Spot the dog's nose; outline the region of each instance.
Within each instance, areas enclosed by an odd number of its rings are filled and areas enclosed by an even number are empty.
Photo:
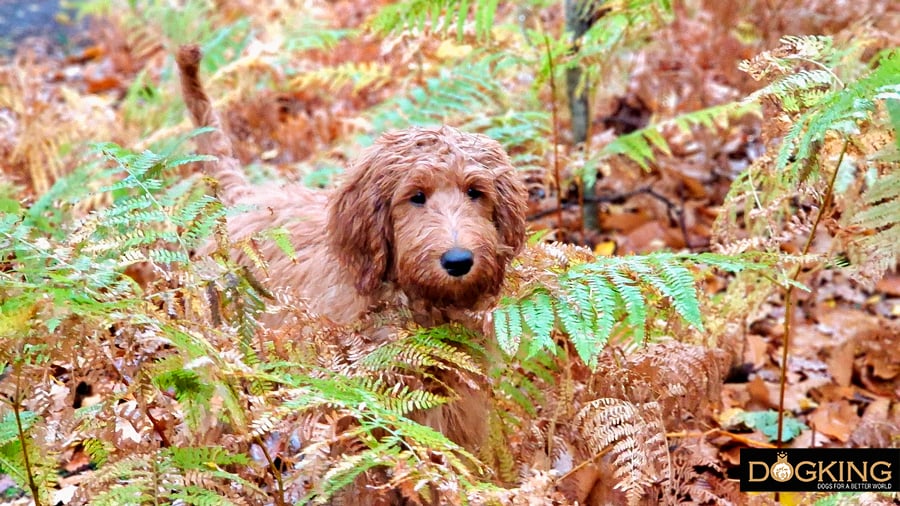
[[[441,264],[448,274],[455,277],[463,276],[469,272],[474,262],[473,254],[470,250],[461,248],[452,248],[444,253],[441,257]]]

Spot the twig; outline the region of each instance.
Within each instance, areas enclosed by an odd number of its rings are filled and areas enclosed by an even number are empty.
[[[275,502],[276,506],[284,506],[284,489],[281,472],[280,471],[275,464],[268,451],[265,442],[258,436],[256,436],[256,440],[262,451],[269,465],[269,467],[276,482],[279,494],[275,498]]]
[[[612,446],[608,446],[601,451],[597,453],[590,458],[582,462],[565,473],[557,479],[557,482],[560,483],[572,475],[611,451],[613,447]]]
[[[16,384],[13,403],[13,411],[17,427],[17,435],[21,445],[24,466],[32,496],[35,506],[42,506],[40,499],[39,490],[34,478],[29,456],[29,449],[28,442],[23,427],[20,414],[21,408],[21,393],[20,389],[21,379],[21,374],[20,365],[16,365]]]
[[[679,438],[702,437],[708,437],[714,435],[720,435],[728,437],[735,441],[745,444],[752,447],[765,448],[776,448],[776,446],[772,444],[759,441],[746,436],[734,433],[718,428],[714,428],[704,432],[696,432],[680,431],[665,434],[667,438]]]
[[[555,78],[555,68],[552,50],[550,46],[549,36],[545,35],[544,40],[547,53],[549,72],[549,82],[551,90],[551,109],[553,153],[553,163],[555,180],[558,188],[557,195],[557,205],[556,209],[557,217],[557,226],[558,230],[562,230],[562,214],[563,208],[560,173],[558,149],[559,143],[559,133],[557,103],[557,94]]]
[[[534,221],[555,213],[561,213],[561,209],[567,209],[582,206],[586,203],[617,202],[622,202],[634,196],[642,194],[648,195],[661,202],[666,206],[669,219],[678,224],[687,248],[693,251],[693,247],[690,242],[684,218],[683,206],[680,207],[663,195],[659,193],[650,186],[627,192],[616,194],[600,196],[590,196],[582,195],[578,202],[566,203],[559,202],[557,207],[553,209],[543,210],[528,216],[526,221]]]
[[[778,409],[777,447],[781,448],[783,444],[782,438],[783,430],[784,406],[789,350],[791,342],[791,323],[794,307],[792,301],[793,291],[802,269],[798,264],[785,292],[785,309],[783,331],[784,338],[780,374],[780,387]],[[849,145],[849,139],[845,139],[844,143],[834,170],[827,187],[825,197],[801,253],[804,258],[808,254],[816,234],[821,219],[831,205],[833,197],[833,190],[837,175]]]

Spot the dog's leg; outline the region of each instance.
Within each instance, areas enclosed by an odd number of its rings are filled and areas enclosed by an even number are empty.
[[[213,131],[205,133],[197,137],[197,144],[202,153],[217,157],[217,161],[204,164],[204,169],[208,175],[217,179],[219,184],[218,196],[227,205],[233,204],[242,196],[248,193],[250,185],[244,175],[239,161],[234,157],[232,143],[223,130],[221,122],[212,106],[211,101],[207,95],[199,78],[199,65],[202,55],[198,45],[185,45],[180,47],[176,57],[176,61],[180,70],[183,99],[197,127],[213,127]]]

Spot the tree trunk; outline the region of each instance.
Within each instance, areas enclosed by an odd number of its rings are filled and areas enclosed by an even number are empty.
[[[582,83],[584,69],[579,65],[566,69],[567,96],[570,110],[573,141],[575,145],[586,143],[590,122],[590,111],[587,92],[589,87],[587,82]],[[575,54],[579,51],[581,38],[602,15],[601,0],[565,0],[566,30],[571,33],[572,38],[571,47],[571,53]],[[593,200],[595,185],[583,189],[585,200],[582,210],[582,222],[584,230],[597,230],[599,226],[597,219],[598,212],[597,205]]]

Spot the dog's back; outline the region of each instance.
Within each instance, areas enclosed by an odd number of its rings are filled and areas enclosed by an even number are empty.
[[[228,235],[232,245],[246,244],[265,231],[281,228],[287,231],[296,254],[288,255],[271,240],[253,241],[253,247],[266,264],[265,268],[258,268],[241,247],[233,247],[231,253],[234,260],[250,269],[257,278],[276,291],[282,289],[306,298],[311,310],[328,316],[337,321],[349,321],[363,312],[370,303],[369,297],[346,297],[357,292],[336,263],[327,261],[331,256],[323,236],[327,226],[327,203],[331,191],[312,190],[299,184],[279,184],[253,185],[246,179],[240,163],[233,155],[232,143],[227,136],[198,75],[201,52],[197,45],[185,45],[178,50],[176,60],[180,69],[183,99],[196,127],[210,127],[211,131],[196,136],[199,152],[217,157],[215,161],[203,163],[204,172],[217,181],[217,195],[224,204],[244,207],[243,211],[228,218]],[[197,252],[202,255],[211,253],[216,246],[211,242]],[[266,318],[267,323],[277,326],[281,320],[277,317]]]

